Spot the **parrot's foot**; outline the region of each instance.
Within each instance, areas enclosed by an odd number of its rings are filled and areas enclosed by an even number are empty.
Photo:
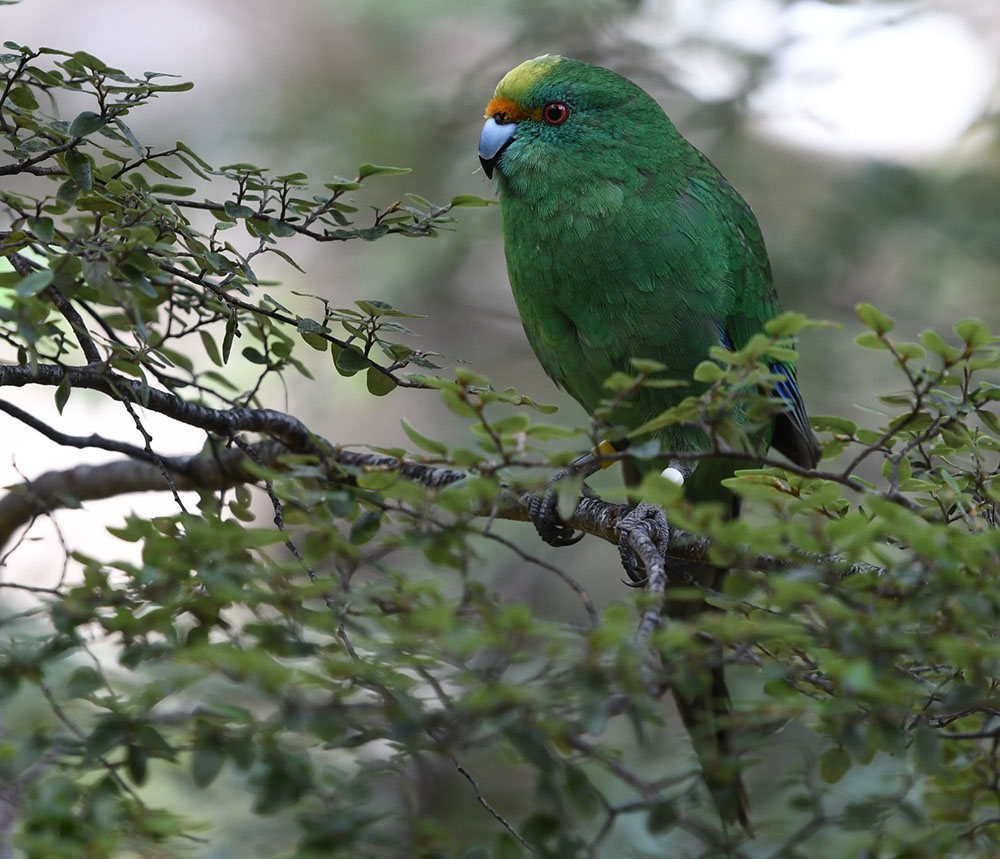
[[[646,584],[647,577],[638,557],[630,542],[630,535],[638,528],[646,529],[647,533],[661,556],[665,556],[670,541],[670,529],[664,511],[658,506],[642,501],[619,520],[619,549],[622,565],[633,587],[640,587]]]
[[[580,472],[572,466],[559,471],[548,480],[544,489],[540,494],[530,496],[528,500],[528,510],[529,516],[540,538],[550,546],[561,547],[572,545],[578,542],[585,536],[585,532],[577,532],[563,522],[558,512],[558,492],[555,487],[560,480]],[[588,489],[584,484],[583,492],[588,495]]]

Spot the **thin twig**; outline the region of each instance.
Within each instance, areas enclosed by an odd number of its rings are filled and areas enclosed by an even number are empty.
[[[530,846],[524,839],[512,826],[488,801],[483,794],[475,777],[465,769],[457,759],[453,757],[451,759],[458,772],[469,781],[474,790],[477,800],[529,853],[535,854]]]
[[[531,554],[512,541],[490,531],[483,530],[478,532],[486,538],[498,543],[513,552],[523,560],[531,564],[554,573],[576,593],[583,605],[592,626],[596,626],[599,620],[597,611],[587,591],[570,575],[560,568]],[[496,504],[489,513],[495,519],[497,512]]]
[[[104,438],[96,434],[88,436],[77,436],[61,433],[22,409],[4,400],[0,400],[0,410],[42,434],[59,445],[81,449],[94,448],[125,454],[131,458],[143,461],[155,461],[144,448],[124,442]]]

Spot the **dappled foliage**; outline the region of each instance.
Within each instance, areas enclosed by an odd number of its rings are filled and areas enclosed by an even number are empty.
[[[690,506],[669,480],[648,478],[641,495],[664,508],[673,531],[663,570],[672,600],[704,596],[684,577],[685,562],[710,560],[731,567],[724,592],[707,595],[718,610],[682,621],[661,616],[663,577],[598,606],[569,571],[536,556],[532,529],[503,523],[525,518],[522,493],[609,433],[612,407],[646,385],[678,384],[648,360],[608,382],[608,408],[590,426],[568,427],[546,416],[552,409],[409,342],[408,313],[364,293],[350,306],[259,281],[254,266],[269,254],[295,265],[291,241],[380,241],[453,229],[452,210],[486,202],[467,194],[440,206],[389,184],[403,169],[363,163],[351,177],[318,181],[240,163],[214,168],[182,143],[158,151],[137,140],[126,121],[133,110],[189,85],[154,76],[133,78],[89,55],[6,44],[0,116],[4,155],[0,247],[10,266],[0,273],[0,408],[29,431],[64,446],[101,448],[121,456],[105,465],[31,476],[0,499],[1,593],[35,598],[4,609],[0,625],[0,689],[5,705],[0,764],[11,827],[0,834],[32,857],[198,851],[239,840],[253,817],[280,820],[260,855],[687,855],[995,855],[1000,839],[998,649],[1000,339],[972,318],[909,343],[877,308],[860,304],[858,345],[895,369],[898,388],[883,397],[872,428],[835,416],[815,418],[825,455],[817,472],[754,456],[729,416],[735,406],[762,423],[774,413],[767,359],[779,359],[818,323],[786,313],[737,353],[717,348],[695,372],[695,394],[636,432],[630,456],[663,455],[644,435],[671,422],[700,426],[713,443],[707,454],[747,460],[729,486],[746,499],[747,516],[728,522],[715,505]],[[371,396],[421,388],[470,431],[458,447],[404,422],[411,448],[381,448],[373,425],[368,449],[345,449],[262,397],[265,379],[310,374],[318,352],[345,378],[363,373]],[[681,735],[667,730],[669,688],[696,690],[720,658],[733,668],[734,715],[757,838],[722,829]],[[44,587],[16,561],[33,519],[90,500],[140,490],[174,494],[172,514],[107,524],[111,535],[140,549],[127,560],[93,556],[88,546],[68,545],[51,561],[58,581]],[[82,388],[119,403],[135,424],[140,443],[58,430],[15,402],[13,388],[50,389],[59,410]],[[582,500],[572,480],[563,484],[561,514],[593,540],[618,538],[622,498]],[[558,610],[528,602],[489,573],[497,553],[513,555],[529,576],[557,577],[565,597]],[[145,425],[150,412],[204,432],[204,450],[166,457]],[[70,120],[55,118],[53,103],[68,94],[90,102]],[[203,813],[182,809],[181,794],[204,791]],[[212,806],[223,802],[237,811],[220,824]],[[781,746],[790,730],[800,731],[799,749]],[[361,202],[392,187],[388,203]],[[608,576],[621,575],[610,552]]]

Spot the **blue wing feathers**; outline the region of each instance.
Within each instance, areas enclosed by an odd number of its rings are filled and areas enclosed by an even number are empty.
[[[788,415],[796,430],[805,439],[812,439],[812,433],[809,421],[797,382],[793,368],[783,363],[776,362],[769,365],[770,372],[785,377],[775,384],[775,389],[778,394],[790,407]]]
[[[797,382],[794,367],[782,362],[772,362],[769,366],[770,371],[781,378],[774,385],[775,392],[787,406],[787,410],[776,418],[774,434],[772,441],[773,446],[795,462],[806,467],[815,467],[820,453],[818,444],[812,432],[809,420]],[[721,345],[728,350],[734,350],[733,340],[723,325],[717,323],[716,328],[718,332]]]

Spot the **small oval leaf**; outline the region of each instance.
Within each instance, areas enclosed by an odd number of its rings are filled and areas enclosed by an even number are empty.
[[[74,119],[69,128],[69,134],[74,137],[84,137],[102,128],[108,121],[102,116],[92,111],[83,111]]]

